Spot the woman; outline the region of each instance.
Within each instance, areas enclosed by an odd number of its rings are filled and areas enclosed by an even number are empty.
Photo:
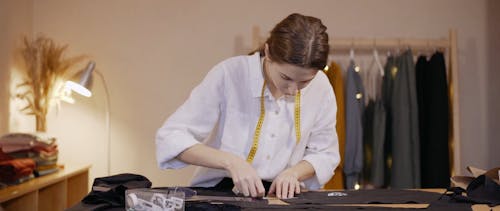
[[[319,70],[325,67],[329,50],[326,28],[319,19],[298,14],[291,14],[275,26],[264,46],[252,55],[232,57],[216,65],[193,91],[188,99],[164,124],[158,131],[156,139],[158,166],[163,169],[183,167],[190,164],[199,166],[192,181],[192,186],[211,187],[224,187],[246,196],[259,197],[264,196],[266,185],[269,193],[281,198],[290,198],[301,192],[301,186],[311,189],[318,189],[332,177],[339,160],[338,143],[335,128],[336,103],[334,94],[326,76]]]

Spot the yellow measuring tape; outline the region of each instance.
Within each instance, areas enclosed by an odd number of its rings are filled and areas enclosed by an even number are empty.
[[[265,115],[264,94],[266,82],[264,79],[264,84],[263,84],[261,93],[260,102],[260,115],[255,131],[253,139],[253,143],[249,153],[247,157],[247,162],[252,163],[258,148],[258,144],[261,131]],[[300,90],[296,93],[295,100],[294,121],[295,128],[296,132],[296,144],[298,144],[300,140],[301,136],[300,127],[300,97],[301,93]]]

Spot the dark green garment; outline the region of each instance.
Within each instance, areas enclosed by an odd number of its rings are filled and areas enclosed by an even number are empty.
[[[400,58],[396,60],[397,70],[393,83],[391,104],[392,112],[392,155],[391,178],[391,188],[420,188],[420,151],[419,134],[418,109],[415,74],[415,67],[411,50],[408,50],[401,54]]]
[[[384,173],[385,167],[384,148],[386,133],[386,111],[382,99],[376,99],[374,104],[373,129],[373,145],[372,156],[371,179],[372,185],[377,188],[381,188],[384,187]]]

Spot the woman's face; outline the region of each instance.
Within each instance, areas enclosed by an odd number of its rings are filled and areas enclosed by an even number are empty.
[[[279,63],[266,59],[268,72],[267,74],[278,91],[283,95],[289,95],[293,96],[301,89],[307,86],[313,79],[318,71],[315,69],[299,67],[294,65],[283,63]]]

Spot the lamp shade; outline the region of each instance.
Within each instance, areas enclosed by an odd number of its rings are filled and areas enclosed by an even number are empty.
[[[92,92],[90,91],[93,83],[93,78],[92,74],[96,65],[94,61],[89,61],[88,65],[87,66],[84,70],[80,71],[73,76],[72,80],[66,81],[65,85],[67,89],[74,91],[86,97],[88,97],[92,96]],[[74,82],[77,81],[79,82]]]

